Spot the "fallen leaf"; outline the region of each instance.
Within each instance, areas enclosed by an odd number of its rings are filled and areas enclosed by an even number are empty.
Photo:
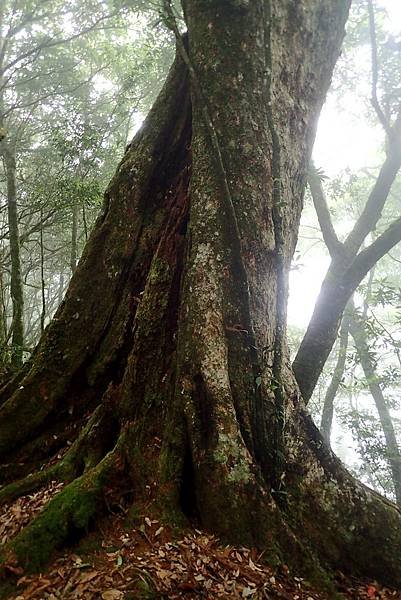
[[[107,590],[101,594],[101,596],[102,600],[119,600],[123,598],[125,594],[121,591],[116,589],[109,589],[111,590]]]

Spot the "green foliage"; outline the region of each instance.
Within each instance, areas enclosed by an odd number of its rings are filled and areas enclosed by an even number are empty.
[[[315,167],[312,163],[309,167],[309,174],[308,172],[309,177],[313,177],[317,179],[318,181],[322,182],[330,178],[327,176],[322,168]]]
[[[377,143],[373,150],[371,163],[358,171],[348,168],[329,179],[324,172],[332,166],[312,170],[309,177],[316,177],[323,187],[332,221],[339,240],[344,241],[361,215],[388,150],[384,131],[372,106],[372,56],[371,33],[367,3],[363,0],[353,1],[342,55],[337,65],[333,84],[330,92],[332,104],[358,122],[364,121],[366,127],[376,127]],[[374,369],[374,382],[380,387],[392,419],[399,447],[401,443],[400,411],[401,373],[401,316],[400,247],[396,247],[376,265],[373,280],[362,282],[355,295],[355,303],[363,320],[368,346],[367,354]],[[355,348],[350,340],[344,371],[335,400],[334,432],[332,439],[333,446],[366,482],[392,497],[392,487],[386,446],[376,408],[369,391],[370,381],[366,379]],[[377,93],[379,104],[388,123],[393,123],[401,102],[401,54],[400,33],[394,33],[394,26],[380,2],[373,2],[375,18],[377,54]],[[327,253],[309,195],[307,194],[296,263],[293,269],[301,272],[309,257],[316,259]],[[401,188],[401,178],[398,174],[376,227],[371,231],[365,243],[368,247],[400,214],[399,200]],[[326,365],[309,406],[319,424],[326,392],[331,381],[337,360],[339,344],[337,343]],[[303,332],[293,331],[290,336],[290,346],[297,348]],[[319,156],[313,160],[319,165]],[[348,142],[345,133],[344,146]]]
[[[158,23],[158,3],[100,0],[77,1],[4,0],[0,28],[0,43],[5,39],[5,53],[0,59],[0,69],[4,74],[0,88],[0,129],[7,132],[6,143],[15,152],[22,270],[24,277],[26,349],[32,349],[38,340],[43,300],[41,291],[44,285],[45,321],[50,318],[62,297],[70,276],[75,257],[79,257],[103,200],[103,192],[134,130],[140,123],[157,93],[172,59],[174,48],[171,35]],[[5,338],[10,327],[11,303],[9,287],[9,256],[6,212],[6,177],[0,164],[0,264],[3,277],[3,299],[5,319]]]

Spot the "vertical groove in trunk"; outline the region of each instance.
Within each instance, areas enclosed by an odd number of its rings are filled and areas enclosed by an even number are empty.
[[[19,379],[12,395],[0,402],[0,455],[9,452],[41,429],[52,414],[68,414],[69,402],[77,406],[88,394],[99,401],[109,382],[122,376],[130,346],[134,316],[138,305],[137,299],[144,288],[152,257],[161,237],[170,200],[164,195],[170,172],[188,150],[188,83],[185,69],[181,61],[176,61],[158,99],[124,157],[106,193],[103,213],[99,218],[70,284],[65,298],[37,347],[21,385]],[[10,395],[9,385],[3,393]]]

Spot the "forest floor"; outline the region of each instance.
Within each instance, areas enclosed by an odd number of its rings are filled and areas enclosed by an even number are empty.
[[[304,579],[296,576],[285,564],[274,570],[263,563],[263,556],[253,549],[225,545],[212,535],[196,529],[176,533],[148,515],[131,515],[122,505],[119,510],[105,519],[79,543],[56,556],[45,572],[37,575],[27,575],[17,567],[9,567],[10,573],[15,579],[15,585],[4,598],[17,600],[96,599],[102,600],[157,599],[202,599],[211,600],[220,598],[260,600],[329,600],[334,597],[317,591]],[[0,544],[4,543],[24,527],[61,488],[62,484],[54,482],[39,491],[0,508]],[[378,583],[349,579],[337,572],[338,598],[351,599],[401,599],[401,592],[381,587]]]

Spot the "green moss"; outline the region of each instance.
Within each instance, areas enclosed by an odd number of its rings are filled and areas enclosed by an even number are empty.
[[[27,573],[38,571],[47,563],[55,549],[60,547],[66,542],[74,540],[82,533],[86,531],[96,516],[102,499],[102,493],[103,487],[111,472],[115,472],[115,458],[114,454],[108,454],[98,466],[72,482],[54,498],[50,501],[42,512],[8,544],[3,547],[1,564],[8,560],[11,556],[16,558],[19,564]]]
[[[44,511],[11,542],[11,547],[14,551],[20,564],[29,572],[37,571],[47,563],[54,549],[59,547],[67,540],[88,527],[89,523],[95,516],[98,503],[99,490],[95,489],[86,489],[82,482],[79,478],[71,484],[56,496],[48,505]]]
[[[219,433],[218,442],[213,454],[215,461],[220,464],[224,464],[228,470],[228,481],[232,483],[239,483],[241,482],[245,484],[250,481],[252,475],[251,474],[248,457],[242,444],[231,436],[224,433]]]
[[[0,504],[11,501],[21,496],[34,491],[49,481],[52,478],[53,470],[39,472],[33,475],[29,475],[21,480],[12,483],[1,488],[0,493]]]
[[[150,284],[158,284],[169,280],[169,266],[167,262],[158,257],[154,257],[152,263],[151,268],[148,277]]]

